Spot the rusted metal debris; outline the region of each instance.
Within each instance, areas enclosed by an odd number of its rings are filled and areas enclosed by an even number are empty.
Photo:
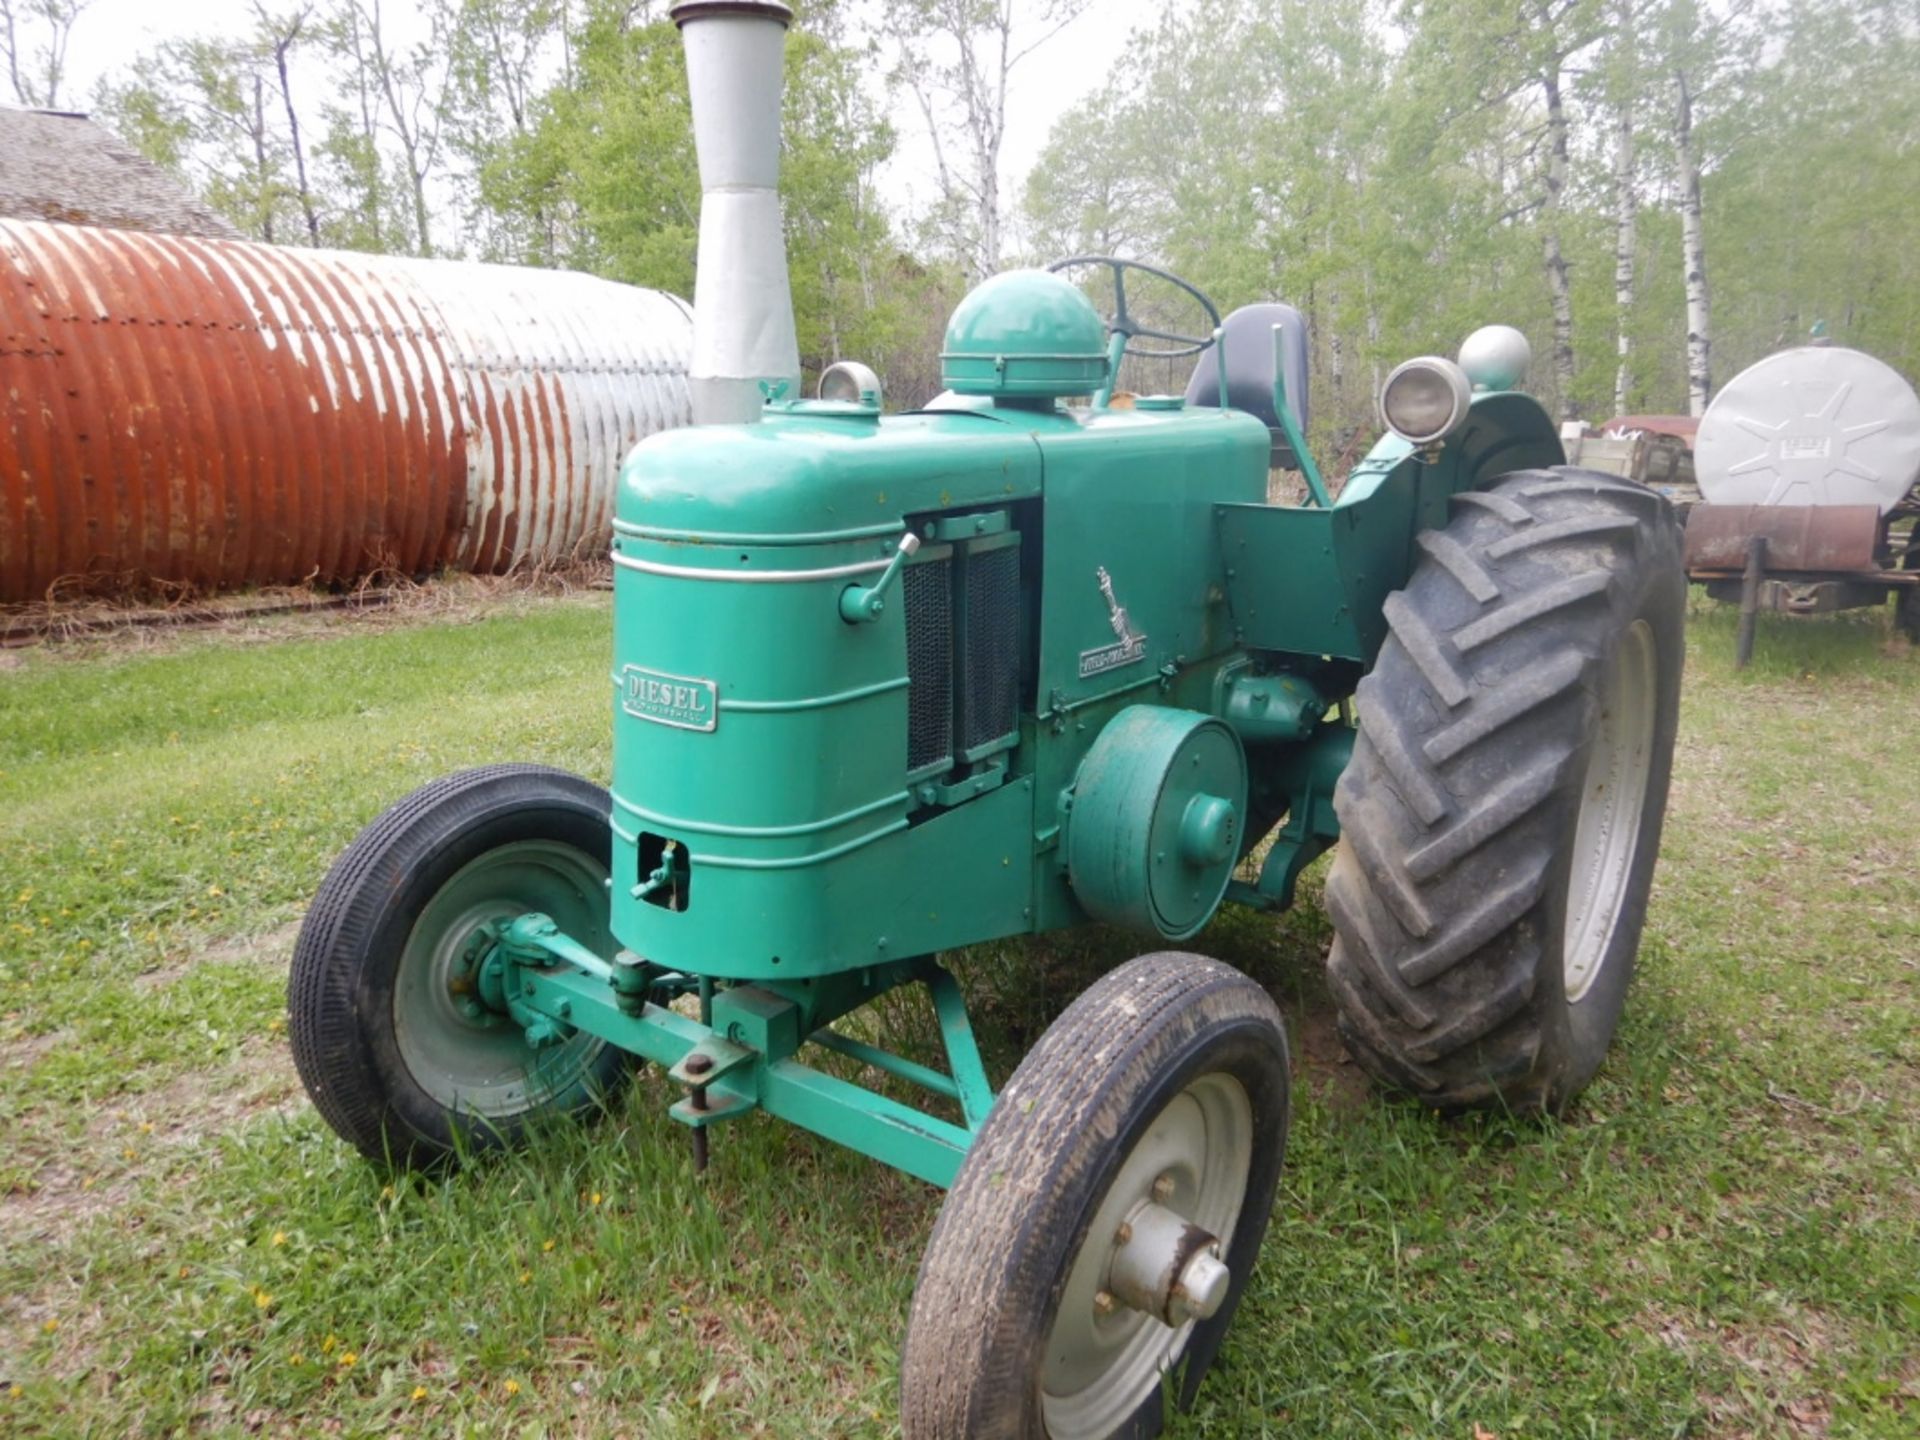
[[[1698,505],[1689,513],[1685,538],[1685,560],[1689,571],[1742,571],[1747,563],[1750,540],[1764,539],[1767,569],[1777,572],[1859,573],[1879,570],[1882,529],[1880,510],[1872,505],[1816,506],[1737,506]]]
[[[1735,668],[1743,668],[1752,657],[1759,611],[1809,616],[1872,606],[1896,596],[1895,624],[1920,640],[1920,607],[1914,600],[1920,589],[1920,545],[1912,534],[1895,535],[1886,516],[1875,505],[1749,506],[1703,504],[1692,507],[1686,521],[1684,555],[1690,581],[1704,584],[1713,599],[1739,603],[1740,612],[1735,651]]]
[[[1648,414],[1644,415],[1620,415],[1609,420],[1599,428],[1602,435],[1625,436],[1639,433],[1668,436],[1684,441],[1690,446],[1698,432],[1700,421],[1698,417]]]

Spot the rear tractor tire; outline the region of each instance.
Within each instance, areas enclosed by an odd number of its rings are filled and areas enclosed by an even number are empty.
[[[1180,1395],[1189,1398],[1218,1349],[1260,1249],[1284,1156],[1288,1119],[1289,1056],[1279,1012],[1261,987],[1228,966],[1191,954],[1164,952],[1132,960],[1088,988],[1045,1033],[1015,1072],[968,1153],[938,1218],[919,1272],[902,1360],[902,1418],[907,1440],[1099,1440],[1159,1433],[1166,1376],[1177,1371]]]
[[[572,939],[611,956],[606,887],[610,859],[609,798],[599,786],[562,771],[531,765],[500,765],[457,773],[424,785],[373,821],[336,860],[323,882],[297,939],[289,982],[289,1032],[298,1073],[321,1115],[335,1131],[374,1161],[423,1168],[516,1143],[536,1115],[587,1111],[616,1092],[632,1074],[627,1054],[583,1032],[558,1032],[537,1048],[510,1015],[487,1002],[479,976],[490,924],[535,911],[549,915]]]
[[[1593,1078],[1611,1043],[1630,980],[1661,835],[1678,717],[1685,591],[1678,530],[1666,500],[1648,489],[1605,474],[1562,468],[1516,472],[1482,492],[1457,495],[1450,524],[1420,536],[1421,558],[1406,587],[1385,603],[1390,636],[1357,693],[1360,735],[1334,798],[1343,833],[1325,892],[1335,932],[1328,973],[1344,1043],[1369,1074],[1443,1110],[1503,1107],[1515,1112],[1559,1111]]]

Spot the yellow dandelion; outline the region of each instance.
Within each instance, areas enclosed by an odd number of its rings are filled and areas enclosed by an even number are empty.
[[[257,1308],[263,1310],[270,1309],[273,1303],[273,1296],[263,1289],[255,1289],[254,1294],[254,1300]]]
[[[302,1353],[296,1352],[289,1356],[288,1365],[292,1368],[299,1368],[305,1365],[305,1357]]]
[[[287,1234],[283,1231],[277,1231],[273,1233],[270,1242],[272,1246],[277,1247],[284,1246],[287,1241]]]
[[[350,1369],[357,1363],[358,1357],[357,1352],[351,1351],[345,1351],[338,1357],[337,1366],[342,1369]]]
[[[596,1208],[602,1204],[603,1197],[601,1192],[596,1191],[591,1194],[590,1204]]]
[[[59,1323],[57,1319],[50,1318],[43,1322],[42,1329],[45,1334],[54,1334],[59,1329]]]
[[[533,1278],[531,1270],[520,1272],[519,1279],[519,1283],[523,1285],[529,1284]]]
[[[520,1391],[521,1387],[517,1380],[510,1379],[504,1382],[503,1389],[506,1395],[510,1397],[517,1395]]]
[[[20,1398],[24,1393],[23,1387],[19,1383],[14,1383],[9,1386],[9,1398],[16,1400]]]
[[[140,1133],[149,1135],[155,1132],[155,1124],[151,1121],[145,1121],[140,1124]]]
[[[429,1394],[427,1387],[418,1384],[411,1393],[411,1399],[416,1403],[427,1399]]]
[[[551,1238],[544,1241],[542,1247],[543,1252],[550,1252],[554,1250],[557,1242]]]

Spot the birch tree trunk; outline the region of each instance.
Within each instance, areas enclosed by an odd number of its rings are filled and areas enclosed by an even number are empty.
[[[1547,112],[1548,147],[1541,229],[1544,262],[1553,319],[1553,369],[1556,383],[1558,416],[1562,419],[1573,418],[1574,362],[1571,301],[1568,265],[1562,249],[1560,230],[1562,199],[1568,172],[1568,122],[1561,89],[1560,61],[1555,57],[1541,77]]]
[[[1087,9],[1092,0],[1052,0],[1024,16],[1011,0],[887,0],[881,11],[883,28],[901,48],[897,75],[911,91],[931,133],[942,204],[945,239],[973,282],[999,271],[1008,232],[999,170],[1006,130],[1008,98],[1015,70],[1025,58]],[[951,162],[942,139],[942,128],[950,124],[964,142]],[[950,47],[954,57],[951,63],[935,60],[933,47]]]
[[[17,104],[31,107],[40,103],[39,93],[31,87],[29,79],[23,75],[21,61],[22,48],[14,6],[7,0],[0,0],[0,47],[4,47],[14,99]]]
[[[1380,314],[1373,297],[1371,275],[1366,281],[1367,301],[1366,334],[1370,366],[1370,376],[1369,397],[1379,395],[1383,382],[1383,370],[1381,356],[1381,336],[1382,332]]]
[[[366,59],[384,105],[386,125],[399,143],[411,193],[414,228],[414,254],[427,257],[434,255],[427,185],[438,159],[445,88],[452,70],[445,36],[436,28],[431,45],[418,46],[409,57],[389,49],[379,0],[350,0],[365,27]],[[437,77],[431,72],[437,64],[443,67]]]
[[[21,5],[17,0],[0,0],[0,48],[4,50],[15,101],[26,108],[62,109],[61,87],[65,78],[68,49],[74,24],[92,0],[39,0]],[[29,41],[22,38],[20,23],[22,17],[31,25],[45,26],[47,39],[44,44],[31,50]]]
[[[1703,416],[1711,393],[1711,313],[1703,235],[1700,179],[1693,135],[1692,93],[1686,68],[1678,66],[1675,70],[1675,113],[1674,136],[1681,195],[1682,242],[1687,318],[1686,358],[1690,415]]]
[[[256,73],[253,77],[253,97],[252,134],[256,179],[258,213],[260,218],[262,239],[271,245],[276,240],[273,216],[274,199],[270,161],[267,152],[267,133],[264,115],[264,80]]]
[[[1328,322],[1325,328],[1329,336],[1329,390],[1336,413],[1344,404],[1346,364],[1340,310],[1340,297],[1337,288],[1329,286],[1327,294]],[[1297,406],[1298,402],[1295,397],[1289,402]]]
[[[310,186],[298,116],[291,95],[289,71],[289,53],[298,41],[310,11],[302,9],[277,24],[262,4],[256,3],[255,13],[271,47],[287,121],[296,173],[297,188],[310,243],[317,248],[321,242],[316,209]]]
[[[1635,189],[1634,124],[1635,79],[1631,63],[1636,29],[1633,0],[1621,0],[1614,10],[1622,45],[1617,82],[1614,167],[1617,363],[1612,412],[1617,415],[1628,412],[1632,347],[1631,320],[1635,297],[1635,271],[1637,244],[1637,197]]]

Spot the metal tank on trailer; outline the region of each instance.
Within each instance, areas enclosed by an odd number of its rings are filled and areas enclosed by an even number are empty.
[[[170,584],[208,591],[253,585],[351,581],[383,569],[417,575],[445,567],[494,572],[605,551],[619,466],[639,439],[688,421],[692,314],[679,298],[574,272],[317,250],[33,222],[0,221],[0,604]]]
[[[1895,624],[1920,641],[1920,534],[1910,522],[1920,513],[1920,396],[1892,366],[1854,349],[1817,344],[1778,351],[1738,374],[1719,392],[1700,423],[1694,462],[1704,502],[1691,510],[1686,525],[1686,561],[1691,578],[1706,585],[1711,596],[1741,604],[1735,663],[1744,665],[1751,654],[1759,609],[1802,615],[1873,606],[1895,597]]]

